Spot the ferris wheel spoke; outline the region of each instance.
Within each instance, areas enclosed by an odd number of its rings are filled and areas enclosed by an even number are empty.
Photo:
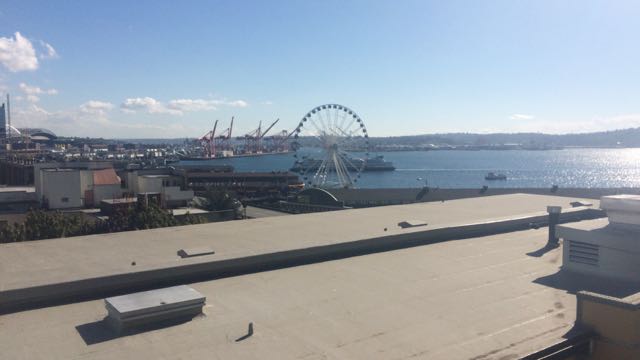
[[[334,165],[336,172],[336,176],[340,184],[345,184],[345,181],[344,176],[342,173],[342,168],[336,153],[333,153],[332,156],[333,165]]]
[[[323,132],[327,133],[329,129],[324,120],[324,116],[322,114],[322,108],[321,110],[317,112],[319,121],[322,125]]]
[[[317,125],[313,118],[309,118],[309,120],[308,120],[313,126],[316,130],[317,131],[317,135],[318,137],[322,135],[323,131],[320,126]],[[313,133],[309,133],[312,134],[313,136]]]
[[[352,180],[348,169],[344,162],[341,159],[338,153],[336,151],[336,162],[337,162],[344,180],[341,183],[346,185],[350,185],[352,182]]]
[[[358,133],[352,133],[348,134],[344,135],[346,136],[341,137],[341,139],[337,141],[337,145],[340,147],[341,146],[343,146],[349,143],[355,142],[356,139],[360,139],[360,137],[353,136],[357,134]]]
[[[339,126],[339,119],[340,111],[337,106],[335,108],[334,106],[333,126],[334,132],[336,132],[340,129]]]
[[[327,120],[327,124],[328,130],[332,132],[332,134],[334,130],[333,121],[331,115],[331,108],[327,108],[325,112],[325,116]]]
[[[321,164],[319,165],[315,175],[314,177],[315,179],[319,179],[323,184],[326,180],[327,176],[327,165],[329,160],[329,156],[327,153],[327,156],[323,159]]]
[[[347,126],[343,127],[343,128],[346,132],[350,132],[350,130],[356,122],[356,118],[352,118],[348,124]]]
[[[346,141],[352,140],[359,137],[354,136],[357,135],[361,130],[360,128],[356,128],[352,130],[345,133],[343,143],[346,143]]]
[[[337,134],[337,128],[334,123],[334,121],[331,116],[331,112],[330,109],[328,109],[325,115],[326,115],[328,124],[328,130],[332,136],[336,136]]]
[[[343,152],[339,154],[342,158],[347,164],[348,165],[357,172],[357,171],[362,170],[363,167],[364,169],[364,161],[363,159],[363,164],[360,166],[356,166],[349,158],[347,153]]]
[[[344,137],[340,137],[342,138],[338,139],[336,143],[339,148],[344,146],[345,145],[350,143],[352,139],[353,138]]]
[[[331,108],[328,108],[326,112],[326,116],[328,119],[328,125],[329,129],[334,136],[339,134],[338,133],[337,118],[336,118],[338,110],[336,106],[335,109],[335,113],[333,117],[331,113]]]
[[[342,114],[342,118],[341,118],[339,127],[340,129],[344,129],[344,127],[347,117],[348,114],[346,110],[343,110]]]

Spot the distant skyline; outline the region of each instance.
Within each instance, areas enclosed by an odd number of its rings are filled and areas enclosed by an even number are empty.
[[[0,93],[12,95],[12,121],[16,127],[45,127],[61,135],[118,138],[161,138],[198,137],[209,131],[216,119],[226,128],[232,115],[236,117],[234,136],[254,129],[260,120],[265,124],[281,119],[275,130],[292,130],[307,111],[320,104],[337,103],[351,107],[363,118],[372,137],[452,132],[521,132],[572,133],[640,127],[640,48],[637,44],[640,33],[640,3],[632,1],[331,1],[160,1],[60,2],[9,0],[0,9]]]

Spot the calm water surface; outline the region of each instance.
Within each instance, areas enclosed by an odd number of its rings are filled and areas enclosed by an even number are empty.
[[[368,188],[417,187],[424,185],[424,179],[428,180],[429,185],[445,188],[473,188],[485,185],[492,187],[549,187],[555,184],[562,187],[631,187],[640,186],[640,149],[567,149],[563,150],[539,151],[516,150],[512,151],[444,151],[409,152],[384,152],[376,153],[393,162],[398,170],[390,172],[364,172],[358,186]],[[210,164],[230,164],[238,171],[278,171],[287,170],[292,166],[294,159],[292,154],[255,157],[244,157],[210,160]],[[508,176],[508,181],[485,181],[484,176],[489,172],[503,173]],[[182,165],[194,164],[194,162],[183,161]]]

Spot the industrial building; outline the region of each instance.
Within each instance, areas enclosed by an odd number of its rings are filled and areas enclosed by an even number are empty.
[[[3,159],[0,159],[0,184],[12,186],[26,186],[34,184],[34,179],[33,156],[27,156],[23,157],[15,156]]]
[[[101,200],[111,198],[118,198],[122,196],[121,182],[114,170],[111,162],[104,161],[100,162],[94,161],[79,162],[47,163],[33,163],[35,190],[37,199],[41,206],[51,209],[66,209],[97,206]]]
[[[284,171],[262,172],[225,172],[207,171],[183,169],[182,172],[188,186],[196,191],[203,191],[211,187],[225,188],[235,192],[242,196],[251,198],[252,197],[278,196],[285,195],[292,190],[302,189],[303,185],[299,178],[296,174]]]
[[[174,198],[184,199],[189,195],[183,191],[192,191],[191,194],[204,192],[211,188],[226,189],[235,193],[240,197],[252,198],[259,197],[277,197],[285,195],[291,190],[301,188],[302,184],[297,175],[289,172],[236,172],[229,166],[202,169],[195,167],[187,167],[175,168],[171,167],[139,170],[122,170],[117,173],[123,178],[126,187],[130,193],[149,192],[160,192],[162,187],[166,193]]]
[[[624,287],[626,294],[615,292],[615,280],[574,280],[579,274],[563,270],[563,246],[549,246],[551,238],[546,228],[547,205],[562,207],[557,221],[573,226],[576,221],[604,216],[596,200],[517,194],[290,216],[1,245],[0,262],[6,270],[0,273],[0,338],[6,339],[2,354],[11,359],[204,358],[316,358],[541,359],[552,353],[555,359],[600,358],[637,358],[637,305],[629,296],[639,287]],[[177,322],[164,322],[122,333],[112,331],[104,298],[182,284],[196,292],[202,315]],[[28,246],[29,257],[20,256]]]
[[[194,191],[185,187],[183,177],[174,174],[170,169],[152,169],[148,170],[123,171],[119,173],[124,177],[124,184],[128,194],[132,195],[143,193],[156,193],[160,194],[162,204],[167,207],[173,207],[184,206],[194,198]]]
[[[39,171],[38,177],[40,184],[36,189],[36,194],[43,207],[50,209],[66,209],[97,206],[102,200],[118,198],[122,197],[121,181],[117,176],[113,168],[99,169],[64,168],[44,168]]]

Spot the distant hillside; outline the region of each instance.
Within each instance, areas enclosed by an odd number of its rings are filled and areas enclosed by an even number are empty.
[[[385,146],[397,145],[412,146],[422,146],[430,144],[439,145],[451,145],[455,146],[464,145],[518,144],[527,145],[538,145],[572,147],[640,147],[640,127],[627,129],[601,132],[557,135],[538,133],[495,133],[491,134],[457,133],[428,134],[405,136],[381,137],[371,137],[371,142],[376,145]],[[171,144],[176,145],[184,143],[185,138],[175,138],[171,139],[115,139],[111,141],[145,144],[149,145],[164,144]]]
[[[622,130],[588,133],[555,135],[539,133],[498,133],[490,134],[456,133],[435,134],[391,137],[379,137],[371,138],[372,142],[379,145],[403,145],[416,146],[428,144],[441,145],[478,145],[501,144],[530,144],[556,146],[599,147],[640,147],[640,127]]]

